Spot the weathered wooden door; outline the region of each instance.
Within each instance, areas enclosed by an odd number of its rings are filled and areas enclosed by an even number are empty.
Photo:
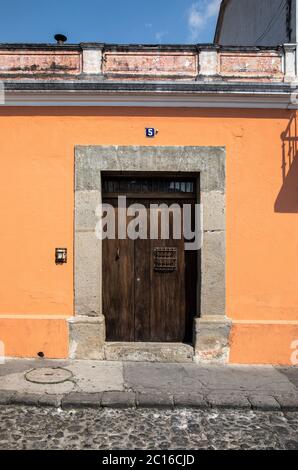
[[[191,342],[192,320],[196,313],[197,256],[197,252],[185,251],[185,244],[183,236],[183,213],[180,209],[184,203],[193,205],[195,201],[195,182],[191,180],[151,178],[112,178],[103,179],[103,202],[112,206],[115,212],[115,239],[103,239],[103,311],[106,319],[107,341],[187,342]],[[128,236],[124,239],[119,238],[118,233],[119,214],[118,195],[126,196],[126,206],[131,208],[133,203],[138,205],[139,224],[144,224],[141,228],[141,238],[132,239]],[[166,207],[171,206],[168,217],[168,234],[162,233],[162,204]],[[135,217],[126,213],[126,226],[130,223]],[[180,224],[181,236],[177,239],[177,225]]]

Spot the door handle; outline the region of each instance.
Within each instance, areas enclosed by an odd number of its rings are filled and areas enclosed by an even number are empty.
[[[118,247],[116,251],[116,260],[117,262],[120,258],[120,248]]]

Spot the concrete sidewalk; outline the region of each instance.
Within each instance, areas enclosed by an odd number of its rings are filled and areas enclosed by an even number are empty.
[[[5,364],[0,365],[0,405],[13,404],[47,406],[67,408],[87,406],[98,407],[155,407],[236,408],[268,410],[298,410],[298,368],[288,368],[268,366],[205,366],[192,363],[178,364],[127,362],[51,360],[40,359],[36,360],[8,359]]]

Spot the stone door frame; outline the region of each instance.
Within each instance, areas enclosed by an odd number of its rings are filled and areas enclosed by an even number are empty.
[[[95,227],[98,222],[97,209],[102,199],[101,184],[102,172],[138,172],[154,174],[154,172],[179,174],[192,173],[200,175],[199,198],[203,208],[203,242],[201,252],[200,295],[200,311],[194,322],[194,346],[197,358],[201,360],[226,361],[229,348],[228,342],[230,323],[225,316],[225,233],[226,229],[225,216],[225,195],[226,189],[225,178],[226,150],[222,147],[174,146],[75,146],[75,212],[74,235],[74,301],[75,315],[69,320],[70,332],[70,357],[104,359],[105,331],[105,321],[102,309],[102,242],[95,235]]]

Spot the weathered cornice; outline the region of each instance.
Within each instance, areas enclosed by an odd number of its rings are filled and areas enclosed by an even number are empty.
[[[11,82],[5,85],[6,106],[119,106],[152,107],[220,107],[243,108],[279,108],[286,109],[291,107],[290,99],[293,88],[288,84],[266,84],[246,83],[244,88],[242,83],[181,83],[125,82],[104,82]]]
[[[291,85],[286,83],[260,83],[248,82],[244,83],[204,82],[195,82],[191,83],[181,82],[148,82],[100,81],[88,81],[65,81],[61,82],[45,81],[12,81],[5,84],[6,91],[67,91],[71,92],[76,91],[119,92],[123,91],[128,92],[150,92],[173,93],[177,92],[182,93],[196,93],[200,92],[227,93],[262,93],[266,94],[281,93],[290,93],[292,89]]]

